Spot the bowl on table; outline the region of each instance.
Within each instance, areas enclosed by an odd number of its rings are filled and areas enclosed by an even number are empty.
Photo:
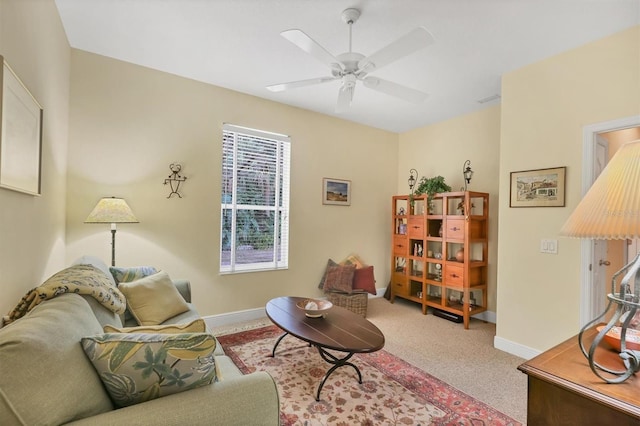
[[[325,316],[328,310],[332,308],[333,306],[332,302],[326,300],[312,299],[304,299],[296,303],[296,306],[304,311],[306,316],[312,318],[320,318]]]
[[[619,351],[621,350],[621,327],[615,326],[605,334],[604,339],[606,342]],[[640,330],[628,328],[626,331],[626,348],[637,351],[640,350]],[[596,331],[600,332],[606,326],[598,326]]]

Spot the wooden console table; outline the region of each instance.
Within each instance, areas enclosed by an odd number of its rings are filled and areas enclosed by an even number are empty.
[[[607,384],[592,372],[586,359],[580,350],[577,335],[521,365],[517,368],[528,375],[527,426],[576,425],[640,425],[640,376],[634,375],[622,384]],[[596,359],[601,365],[612,366],[620,364],[618,353],[612,350],[598,349],[596,353]],[[597,333],[595,328],[585,331],[584,340],[587,348]]]

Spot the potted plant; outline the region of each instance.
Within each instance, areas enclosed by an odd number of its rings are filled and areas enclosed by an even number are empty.
[[[434,195],[437,193],[447,192],[451,191],[451,187],[444,182],[444,177],[440,176],[430,178],[422,177],[419,182],[417,186],[415,191],[415,195],[427,194],[427,206],[431,208]]]

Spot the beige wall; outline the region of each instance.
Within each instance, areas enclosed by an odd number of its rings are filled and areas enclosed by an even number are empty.
[[[83,220],[101,196],[125,196],[142,223],[120,226],[118,233],[118,265],[151,264],[165,269],[172,276],[192,279],[195,303],[204,315],[261,307],[271,297],[287,294],[317,295],[316,286],[328,257],[339,259],[354,251],[375,266],[378,288],[385,288],[389,278],[389,199],[394,193],[405,193],[408,169],[417,168],[421,176],[443,175],[454,190],[462,186],[462,163],[470,158],[475,173],[470,188],[491,193],[490,278],[489,309],[498,313],[497,340],[541,351],[576,333],[579,326],[580,241],[557,237],[558,231],[581,197],[582,128],[586,125],[640,114],[640,28],[629,30],[504,75],[501,105],[399,135],[362,126],[83,52],[69,49],[54,3],[49,0],[18,1],[0,0],[0,51],[44,107],[43,160],[43,196],[33,197],[0,188],[0,311],[7,312],[27,290],[84,253],[110,260],[109,226],[83,224]],[[217,272],[219,250],[220,136],[223,121],[292,135],[291,267],[287,271],[220,276]],[[567,199],[565,208],[509,209],[509,171],[567,165]],[[321,177],[349,179],[353,182],[352,207],[324,206],[320,203]],[[162,183],[173,161],[180,162],[188,179],[183,188],[184,199],[166,199],[169,190]],[[559,255],[539,254],[541,238],[559,238]]]
[[[42,170],[42,195],[38,197],[0,188],[0,294],[0,314],[4,314],[14,306],[27,291],[36,286],[65,264],[65,221],[66,161],[69,90],[70,49],[53,1],[24,1],[0,0],[0,53],[43,107]]]
[[[558,237],[559,230],[581,198],[581,188],[583,128],[588,125],[640,114],[640,29],[637,27],[512,72],[503,76],[500,160],[500,203],[498,253],[498,308],[497,338],[537,350],[544,350],[577,333],[580,325],[580,271],[581,265],[580,240]],[[566,208],[509,208],[509,173],[513,171],[552,167],[567,166]],[[538,251],[542,238],[558,238],[558,255],[543,254]]]
[[[474,174],[467,189],[490,193],[490,218],[488,286],[488,308],[493,318],[496,310],[496,293],[498,221],[498,169],[500,134],[500,106],[493,106],[485,109],[436,124],[404,133],[399,136],[398,171],[398,185],[396,190],[400,194],[408,193],[407,179],[411,168],[415,168],[421,176],[433,177],[440,174],[455,192],[464,186],[462,171],[464,162],[470,160]]]
[[[388,228],[388,203],[396,187],[397,134],[387,132],[276,103],[81,51],[73,49],[68,180],[67,263],[84,254],[96,255],[108,262],[110,258],[110,237],[108,225],[83,224],[84,220],[100,197],[113,196],[125,197],[139,219],[139,224],[120,225],[117,234],[117,264],[121,266],[152,265],[166,270],[172,278],[190,278],[196,305],[204,316],[261,307],[271,298],[283,295],[314,296],[328,258],[339,260],[353,251],[374,266],[379,288],[385,288],[389,273],[388,250],[390,237],[383,231]],[[289,270],[221,276],[218,272],[220,213],[221,128],[224,122],[291,135],[292,141],[290,251]],[[321,205],[321,184],[323,176],[352,180],[352,203],[350,207]],[[181,191],[184,197],[168,199],[169,190],[162,182],[170,173],[168,166],[175,161],[181,163],[186,180]]]

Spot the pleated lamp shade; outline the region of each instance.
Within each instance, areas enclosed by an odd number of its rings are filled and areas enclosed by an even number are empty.
[[[604,240],[634,239],[640,237],[640,139],[625,144],[616,152],[562,228],[560,234],[565,236]]]

